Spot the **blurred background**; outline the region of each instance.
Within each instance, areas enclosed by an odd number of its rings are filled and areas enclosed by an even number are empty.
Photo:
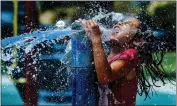
[[[128,14],[136,15],[140,17],[142,21],[149,25],[152,29],[157,30],[161,30],[167,32],[165,36],[163,37],[163,41],[167,43],[166,47],[168,48],[166,52],[167,52],[164,58],[163,65],[165,69],[169,73],[170,73],[172,77],[176,77],[176,1],[163,1],[165,2],[157,1],[159,2],[153,1],[102,1],[104,2],[98,1],[57,1],[1,1],[1,40],[7,37],[11,37],[19,35],[24,33],[28,33],[36,30],[40,28],[47,28],[55,25],[59,20],[63,20],[68,26],[75,20],[79,18],[89,19],[97,14],[101,11],[107,13],[114,11],[114,12]],[[23,88],[21,83],[13,81],[14,80],[9,79],[5,76],[6,72],[5,70],[1,70],[2,76],[2,104],[6,105],[19,104],[23,104]],[[53,102],[58,102],[59,100],[51,98],[46,99]],[[9,100],[12,96],[17,99],[10,101]],[[47,77],[50,82],[52,74]],[[71,98],[67,98],[69,102]],[[51,60],[49,64],[52,64]],[[54,89],[52,88],[47,88],[48,89]],[[53,60],[53,64],[55,63]],[[45,89],[46,87],[42,87]],[[3,65],[0,66],[3,67]],[[45,70],[45,68],[42,69]],[[50,69],[53,70],[55,69]]]
[[[75,20],[79,18],[87,18],[92,17],[100,12],[100,9],[104,12],[106,13],[114,11],[120,13],[133,14],[141,16],[142,20],[144,21],[153,28],[156,29],[163,29],[167,30],[171,33],[170,38],[173,39],[175,38],[176,24],[175,19],[176,21],[176,2],[174,1],[163,2],[137,1],[112,1],[96,2],[92,1],[90,2],[82,1],[76,2],[78,1],[20,1],[16,3],[11,1],[2,1],[1,4],[1,9],[2,17],[1,19],[2,25],[1,25],[3,30],[2,33],[1,38],[7,37],[9,36],[13,36],[13,23],[17,23],[18,31],[17,35],[33,30],[40,27],[42,25],[54,25],[57,21],[62,20],[63,20],[68,24],[70,24]],[[14,17],[17,17],[17,22],[15,22]],[[17,9],[16,13],[15,9]]]

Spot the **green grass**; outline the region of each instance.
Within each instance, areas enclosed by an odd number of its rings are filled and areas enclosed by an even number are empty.
[[[162,64],[164,68],[167,73],[172,74],[172,76],[176,76],[176,52],[169,52],[165,54]]]

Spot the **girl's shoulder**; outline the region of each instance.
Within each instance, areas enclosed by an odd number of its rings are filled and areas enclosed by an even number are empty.
[[[136,49],[130,48],[131,49],[127,49],[118,55],[117,54],[114,58],[109,61],[110,64],[115,61],[120,60],[131,61],[135,60],[135,62],[138,58],[137,59],[138,55],[138,51]]]
[[[138,53],[138,51],[137,50],[133,48],[128,48],[130,49],[126,49],[123,53],[125,53],[131,55],[137,55]]]
[[[127,60],[132,60],[136,59],[138,55],[138,51],[137,50],[133,48],[128,48],[130,49],[126,49],[122,54],[122,56],[121,54],[119,58],[121,58],[121,57],[126,59]]]

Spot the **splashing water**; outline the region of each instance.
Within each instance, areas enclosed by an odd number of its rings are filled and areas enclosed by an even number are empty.
[[[58,28],[63,29],[65,26],[65,22],[61,20],[57,22],[56,25]]]
[[[59,59],[62,64],[62,65],[59,63],[55,64],[60,66],[59,67],[54,74],[59,77],[62,77],[66,76],[66,80],[65,78],[61,78],[61,80],[59,81],[54,81],[54,83],[52,84],[59,85],[56,83],[61,82],[61,85],[58,90],[62,90],[67,88],[71,83],[70,78],[72,75],[70,67],[71,67],[71,42],[69,39],[65,39],[66,34],[67,35],[74,35],[72,34],[80,32],[78,31],[72,31],[70,27],[64,28],[65,27],[65,23],[61,20],[56,23],[57,28],[52,29],[48,29],[45,31],[38,30],[30,33],[28,34],[24,34],[13,39],[15,40],[13,41],[9,38],[4,39],[2,46],[2,60],[6,63],[7,73],[13,76],[14,70],[16,74],[17,73],[21,73],[25,71],[24,67],[25,59],[25,54],[31,53],[33,60],[33,62],[29,65],[34,65],[38,63],[39,60],[37,60],[37,55],[39,55],[40,59],[40,61],[45,60],[45,58],[52,59]],[[109,41],[111,33],[112,33],[111,27],[120,21],[126,18],[123,14],[119,13],[112,12],[108,13],[105,13],[101,11],[97,15],[92,18],[92,19],[97,21],[99,24],[100,29],[102,33],[101,37],[103,42],[102,41],[105,51],[107,52],[110,50],[104,42]],[[17,67],[11,67],[10,64],[12,64],[15,60],[13,53],[14,55],[14,49],[12,48],[15,44],[18,50],[17,56],[19,65],[18,63]],[[37,48],[36,51],[37,53],[34,55],[30,52],[33,48]],[[43,66],[39,66],[39,75],[44,70],[46,70],[41,68]],[[51,70],[56,67],[55,65],[51,65]],[[49,67],[48,65],[49,64],[44,62],[43,65]],[[113,94],[109,88],[108,87],[109,93]],[[65,75],[61,74],[66,70]],[[44,75],[43,80],[46,80],[46,77]],[[54,45],[59,46],[58,49]],[[61,33],[60,36],[56,33]],[[115,99],[116,104],[117,100]],[[12,41],[12,43],[9,42]],[[34,76],[37,77],[37,75]],[[23,66],[18,66],[21,65]]]

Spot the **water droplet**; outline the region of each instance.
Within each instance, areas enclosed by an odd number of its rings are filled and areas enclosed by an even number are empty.
[[[34,78],[35,78],[35,75],[31,76]]]

